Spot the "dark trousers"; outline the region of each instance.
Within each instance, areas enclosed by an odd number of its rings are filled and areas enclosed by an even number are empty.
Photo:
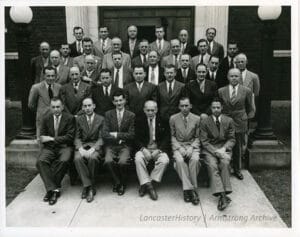
[[[70,147],[58,148],[53,148],[53,149],[43,147],[37,161],[36,165],[42,179],[44,183],[46,190],[49,191],[57,189],[61,187],[61,182],[68,169],[69,163],[69,161],[72,155],[72,150],[74,149]]]
[[[243,146],[245,143],[245,133],[243,132],[239,133],[235,133],[236,141],[236,143],[234,147],[233,148],[233,154],[232,159],[233,157],[232,164],[234,171],[240,170],[242,165],[243,147]]]

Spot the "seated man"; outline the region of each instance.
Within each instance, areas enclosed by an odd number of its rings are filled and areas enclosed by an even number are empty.
[[[160,182],[162,178],[164,172],[167,167],[169,160],[168,155],[164,152],[165,150],[163,135],[163,130],[158,116],[156,116],[158,108],[157,107],[157,102],[149,100],[145,102],[144,109],[145,114],[138,124],[136,124],[136,143],[138,151],[135,156],[135,161],[137,174],[140,184],[139,194],[141,197],[145,195],[146,192],[148,192],[152,200],[157,200],[157,194],[155,190],[151,181]],[[152,171],[150,176],[148,172],[147,166],[152,159],[155,163],[154,168]]]
[[[76,148],[74,159],[75,166],[80,177],[83,185],[83,189],[81,197],[82,199],[86,198],[87,202],[92,202],[95,194],[96,194],[94,183],[95,170],[97,166],[101,154],[101,150],[103,143],[102,137],[102,133],[104,121],[103,117],[94,113],[95,105],[91,98],[85,98],[82,102],[82,109],[84,112],[84,114],[77,117],[76,127],[75,144],[75,150]]]
[[[135,114],[125,109],[126,98],[123,90],[119,89],[113,95],[113,102],[116,108],[105,113],[105,120],[103,132],[103,138],[105,142],[105,146],[106,151],[105,156],[105,164],[108,168],[112,176],[114,184],[113,188],[113,192],[117,192],[119,196],[125,193],[127,174],[127,169],[129,162],[132,143],[134,139],[135,133]]]
[[[232,192],[230,180],[230,175],[229,170],[232,153],[232,149],[235,144],[235,134],[234,123],[232,119],[223,114],[221,114],[222,110],[222,104],[220,99],[216,98],[211,102],[211,108],[212,114],[208,118],[204,119],[200,126],[200,138],[203,148],[202,154],[205,154],[205,160],[208,166],[208,171],[211,183],[212,192],[214,196],[219,196],[218,210],[223,210],[227,207],[231,200],[230,198],[226,196],[228,194]]]
[[[175,160],[174,166],[179,176],[182,181],[184,200],[186,202],[191,202],[195,205],[199,204],[199,199],[196,190],[198,186],[197,179],[198,174],[200,169],[200,164],[199,160],[200,150],[199,132],[200,122],[200,117],[190,112],[192,106],[188,97],[184,97],[179,100],[179,106],[180,112],[171,116],[170,120],[171,138],[172,148],[173,152],[173,156]]]
[[[75,131],[75,121],[73,116],[67,113],[63,112],[63,103],[59,98],[53,97],[50,103],[51,113],[44,116],[42,120],[40,141],[44,145],[39,155],[36,166],[44,183],[47,192],[43,200],[51,205],[55,204],[60,195],[61,182],[68,168],[69,161],[72,155],[73,149],[73,142]]]

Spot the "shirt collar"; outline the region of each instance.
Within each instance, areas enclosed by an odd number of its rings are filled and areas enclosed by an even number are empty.
[[[217,119],[214,115],[213,115],[212,116],[215,123]],[[219,122],[221,122],[221,114],[218,118]]]
[[[229,87],[232,91],[233,90],[233,86],[230,84],[229,83]],[[236,90],[238,90],[239,85],[238,83],[235,87]]]
[[[94,119],[95,113],[94,113],[90,116],[86,115],[87,120],[89,118],[90,118],[92,122]]]

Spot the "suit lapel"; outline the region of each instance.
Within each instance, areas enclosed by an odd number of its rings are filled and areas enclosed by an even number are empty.
[[[248,71],[246,71],[246,73],[244,81],[242,85],[247,87],[249,85],[251,78],[250,80],[250,75]]]
[[[215,124],[214,120],[212,116],[209,117],[210,126],[212,129],[213,136],[217,138],[218,136],[219,138],[220,132],[218,130],[216,123]]]
[[[65,117],[63,113],[62,115],[59,123],[58,130],[57,134],[59,135],[61,130],[62,130],[63,124],[65,120]],[[52,118],[53,120],[53,115]],[[54,129],[54,126],[53,127]]]

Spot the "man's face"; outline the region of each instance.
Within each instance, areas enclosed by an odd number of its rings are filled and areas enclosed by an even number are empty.
[[[96,63],[94,59],[86,59],[85,61],[87,69],[87,71],[91,71],[95,70],[96,66]]]
[[[54,70],[48,70],[46,69],[45,71],[44,78],[47,84],[50,85],[54,84],[54,83],[56,79],[56,74]]]
[[[80,81],[80,72],[78,68],[76,67],[74,67],[70,69],[69,75],[72,82],[76,83]]]
[[[122,110],[124,108],[126,101],[124,97],[122,96],[124,95],[119,95],[121,96],[114,96],[113,103],[118,110]]]
[[[238,57],[237,57],[235,61],[236,65],[236,67],[242,71],[246,69],[247,61],[245,57],[240,56]]]
[[[58,66],[60,63],[60,54],[58,52],[54,51],[55,52],[51,52],[50,56],[50,60],[51,62],[54,66]]]
[[[157,106],[156,104],[151,102],[151,103],[149,102],[147,103],[146,104],[144,108],[144,113],[146,114],[147,118],[152,119],[154,118],[157,112]]]
[[[238,49],[237,44],[228,44],[227,52],[229,56],[233,58],[234,57],[237,55],[238,51]]]
[[[102,27],[104,28],[100,28],[99,31],[99,38],[102,39],[106,39],[108,37],[109,33],[107,27]]]
[[[147,54],[149,49],[149,45],[148,42],[141,42],[139,45],[139,49],[141,53],[141,54],[146,55]]]
[[[183,99],[185,100],[180,100],[179,104],[179,108],[181,112],[184,116],[187,116],[189,113],[192,107],[192,105],[190,103],[189,99]]]
[[[181,30],[179,34],[179,39],[181,43],[186,43],[188,39],[188,32],[185,30]]]
[[[221,113],[222,110],[222,106],[220,102],[212,102],[211,107],[212,114],[217,117],[219,117]]]
[[[206,36],[208,41],[212,41],[215,37],[216,34],[214,30],[213,29],[210,29],[206,32]]]
[[[120,52],[121,48],[121,40],[117,39],[113,39],[112,42],[112,47],[114,52]]]
[[[171,48],[172,54],[177,55],[180,53],[180,44],[179,40],[172,40],[171,43]]]
[[[181,67],[185,69],[189,67],[190,65],[190,60],[188,55],[182,55],[180,61],[181,63]]]
[[[115,54],[117,55],[113,55],[112,59],[113,57],[113,61],[114,65],[116,68],[120,68],[122,65],[122,55],[120,54]]]
[[[154,66],[155,65],[157,64],[158,60],[158,56],[157,52],[153,51],[152,50],[149,54],[148,58],[149,64]]]
[[[93,114],[95,107],[95,105],[90,98],[87,98],[83,100],[82,105],[82,109],[86,115],[91,116]]]
[[[157,28],[156,27],[155,34],[158,40],[159,38],[159,40],[163,39],[163,38],[165,34],[164,29],[162,28]]]
[[[208,49],[208,44],[207,46],[206,42],[200,42],[198,46],[198,50],[202,56],[203,55],[206,54],[206,53]]]
[[[209,63],[209,65],[210,71],[214,72],[218,69],[219,63],[219,58],[215,57],[212,57]]]
[[[61,45],[61,50],[60,51],[63,57],[68,57],[70,53],[70,49],[68,44],[64,44],[66,45]]]
[[[171,82],[175,79],[176,73],[175,68],[165,68],[164,75],[167,81]]]
[[[135,26],[132,26],[128,27],[128,35],[130,39],[135,39],[137,36],[137,28]]]
[[[62,112],[64,107],[63,106],[61,101],[59,100],[55,101],[51,101],[50,106],[52,114],[56,116],[60,116]]]
[[[134,68],[133,75],[134,78],[137,83],[141,83],[143,82],[145,77],[145,73],[143,68],[137,67],[138,68]]]
[[[92,52],[92,48],[93,46],[91,41],[85,41],[87,42],[83,42],[83,52],[87,55],[91,54]]]
[[[204,80],[206,75],[207,71],[205,67],[206,66],[200,65],[199,65],[196,70],[196,71],[197,80],[201,81]]]
[[[112,81],[112,78],[109,72],[102,72],[100,76],[100,80],[103,85],[107,87],[110,85],[111,85]]]
[[[81,41],[83,37],[83,30],[81,29],[76,29],[73,34],[74,34],[74,36],[77,41]]]
[[[50,50],[50,46],[48,44],[44,43],[45,44],[41,44],[40,47],[40,52],[43,57],[46,58],[49,56]]]
[[[241,78],[241,74],[239,70],[240,69],[235,68],[230,70],[229,70],[228,74],[228,78],[229,82],[232,86],[236,86],[239,82],[240,76]]]

